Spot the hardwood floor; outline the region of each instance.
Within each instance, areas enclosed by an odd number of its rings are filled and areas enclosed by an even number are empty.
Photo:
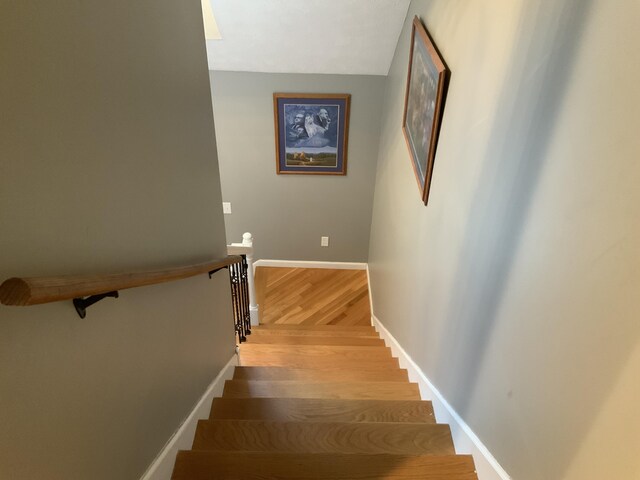
[[[254,327],[246,342],[240,346],[239,361],[232,378],[226,382],[222,397],[213,400],[209,418],[198,422],[192,450],[178,452],[172,480],[280,479],[285,480],[355,479],[364,480],[477,480],[473,461],[470,455],[456,455],[449,425],[436,423],[431,402],[422,400],[417,384],[409,382],[407,371],[401,368],[369,321],[368,292],[360,271],[302,271],[298,269],[273,269],[263,273],[261,314],[271,322]]]
[[[256,294],[262,324],[327,325],[370,325],[370,307],[366,271],[357,270],[312,269],[296,268],[257,267],[255,272]]]

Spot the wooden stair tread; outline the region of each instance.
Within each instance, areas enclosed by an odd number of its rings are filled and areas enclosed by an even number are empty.
[[[358,399],[401,400],[420,400],[418,385],[414,383],[394,382],[312,382],[290,381],[264,381],[226,380],[224,388],[223,397],[232,398],[259,398],[278,397],[301,398],[325,398]]]
[[[382,367],[387,368],[399,367],[398,359],[392,357],[390,349],[386,347],[370,347],[328,346],[308,345],[302,346],[241,344],[238,363],[243,366],[286,366],[294,368],[346,368],[369,369]]]
[[[372,358],[368,360],[336,358],[318,356],[298,355],[294,353],[290,354],[266,355],[254,352],[245,352],[240,354],[239,359],[240,366],[257,366],[286,367],[308,369],[335,370],[337,368],[365,370],[366,371],[378,371],[386,369],[399,369],[399,361],[395,358]]]
[[[171,480],[235,480],[240,478],[246,480],[263,480],[267,479],[284,480],[371,480],[378,479],[401,480],[476,480],[475,467],[470,455],[450,455],[440,456],[422,455],[418,456],[381,454],[338,454],[264,453],[188,451],[179,451]]]
[[[252,337],[273,336],[301,336],[324,337],[368,337],[379,338],[379,334],[377,332],[368,329],[363,331],[347,331],[347,332],[336,330],[317,329],[313,330],[277,329],[256,329],[256,327],[252,327]]]
[[[360,400],[293,398],[214,398],[209,419],[264,420],[276,421],[347,422],[366,422],[435,423],[431,402],[410,400]]]
[[[320,345],[351,346],[385,346],[384,340],[378,338],[370,337],[332,336],[334,337],[322,336],[298,336],[288,335],[284,336],[266,335],[250,335],[247,340],[249,344],[268,344],[291,345]]]
[[[300,368],[276,367],[260,367],[256,366],[250,367],[239,366],[234,369],[233,380],[287,380],[310,381],[393,381],[408,382],[408,374],[407,370],[398,368],[383,368],[376,370],[350,369],[340,368],[327,369],[311,368],[306,369]]]
[[[272,323],[267,323],[265,324],[261,324],[253,328],[257,330],[270,330],[268,329],[276,330],[280,329],[289,330],[326,331],[357,332],[371,332],[376,333],[374,327],[369,325],[365,326],[328,325],[291,324],[287,323],[278,324]]]
[[[245,343],[240,346],[240,356],[250,353],[265,355],[277,355],[282,354],[287,355],[292,354],[310,356],[364,360],[368,360],[374,358],[392,358],[390,347],[382,346],[362,346],[358,347],[339,345],[287,345],[257,344]]]
[[[200,420],[197,427],[192,450],[299,453],[372,453],[450,455],[455,454],[449,426],[440,424],[388,423],[289,422],[281,422],[254,420]]]

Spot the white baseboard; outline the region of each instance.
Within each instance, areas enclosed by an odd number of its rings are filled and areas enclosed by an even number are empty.
[[[373,304],[372,297],[371,284],[371,280],[369,266],[368,263],[366,267],[367,283],[369,297],[369,301],[371,317],[371,323],[373,326]]]
[[[203,395],[189,415],[178,429],[169,440],[141,478],[141,480],[170,480],[178,451],[191,449],[198,420],[208,418],[210,411],[212,399],[217,396],[222,396],[225,381],[232,378],[235,366],[238,364],[238,355],[233,356],[209,386]]]
[[[336,262],[314,261],[275,260],[262,259],[254,262],[254,267],[275,267],[298,268],[311,268],[334,269],[366,270],[367,266],[367,263],[351,262]]]
[[[509,476],[477,436],[451,406],[418,366],[376,316],[372,314],[372,323],[391,350],[393,355],[398,358],[401,368],[407,369],[410,381],[418,384],[422,398],[432,402],[436,419],[440,423],[446,423],[450,425],[452,436],[457,453],[472,454],[479,480],[511,480]]]

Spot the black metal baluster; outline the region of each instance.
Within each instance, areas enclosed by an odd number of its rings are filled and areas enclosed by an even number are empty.
[[[241,263],[236,263],[237,281],[238,305],[238,313],[237,320],[242,328],[243,336],[246,341],[246,331],[244,321],[244,308],[243,304],[242,281],[242,268]]]
[[[238,310],[238,321],[241,327],[242,335],[242,342],[246,341],[246,328],[243,319],[244,314],[244,310],[242,288],[242,267],[241,263],[237,263],[236,265],[237,290]]]
[[[249,306],[250,304],[249,298],[248,277],[248,264],[246,259],[246,255],[241,255],[242,259],[242,268],[241,266],[242,274],[241,280],[242,286],[243,300],[243,304],[244,322],[246,335],[251,335],[250,310]]]
[[[236,298],[234,282],[233,264],[228,266],[230,284],[232,299],[232,309],[234,325],[234,329],[236,333],[240,337],[237,321],[235,298]]]
[[[240,308],[239,273],[238,264],[233,264],[229,267],[232,297],[232,302],[235,328],[240,343],[244,342],[246,338],[244,331],[242,319],[240,311],[241,307]]]
[[[239,314],[239,322],[241,323],[243,335],[243,341],[246,341],[246,327],[243,320],[244,310],[242,288],[242,267],[241,262],[235,265],[237,269],[238,287]]]
[[[237,263],[233,265],[234,271],[234,317],[236,324],[236,328],[238,332],[239,338],[239,342],[242,343],[245,339],[244,330],[242,320],[241,307],[239,276],[238,265]]]

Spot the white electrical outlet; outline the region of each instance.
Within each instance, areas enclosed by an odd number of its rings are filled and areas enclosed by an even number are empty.
[[[223,214],[231,214],[232,212],[231,206],[231,202],[223,202]]]
[[[321,239],[321,246],[324,247],[328,247],[329,245],[329,237],[327,236],[322,236]]]

